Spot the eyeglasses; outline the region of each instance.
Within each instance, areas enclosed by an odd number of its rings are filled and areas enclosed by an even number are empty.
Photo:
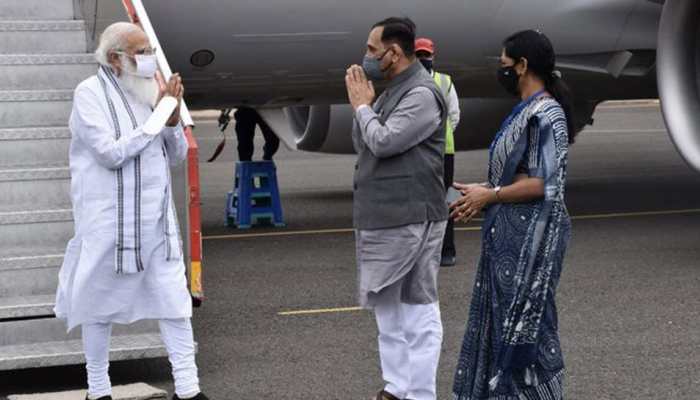
[[[143,48],[136,51],[135,54],[144,55],[153,55],[155,54],[157,49],[156,48],[148,47],[147,48]]]
[[[132,57],[136,55],[152,55],[156,54],[157,49],[155,48],[150,47],[146,47],[144,48],[138,49],[132,54],[129,53],[121,49],[117,49],[113,52],[120,54],[126,55]]]

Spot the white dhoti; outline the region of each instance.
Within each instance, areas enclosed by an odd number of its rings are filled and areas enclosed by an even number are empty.
[[[436,376],[442,341],[442,326],[437,293],[437,278],[446,221],[417,224],[396,228],[357,232],[357,252],[360,302],[363,306],[374,309],[379,333],[378,340],[383,378],[386,383],[385,390],[400,399],[423,400],[436,400]]]

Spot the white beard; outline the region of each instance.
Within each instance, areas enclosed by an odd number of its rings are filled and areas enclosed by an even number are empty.
[[[122,60],[123,70],[119,77],[120,84],[132,95],[139,102],[154,108],[158,96],[159,88],[158,84],[155,78],[145,78],[134,75],[135,67],[127,60]]]

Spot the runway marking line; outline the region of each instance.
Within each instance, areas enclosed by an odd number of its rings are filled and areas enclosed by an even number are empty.
[[[596,109],[623,109],[646,108],[660,108],[660,102],[657,100],[642,100],[638,101],[620,101],[622,102],[613,101],[602,104],[596,107]]]
[[[216,235],[204,236],[202,240],[224,240],[254,238],[294,236],[335,234],[341,234],[354,233],[355,230],[351,228],[345,228],[341,229],[330,229],[308,230],[272,232],[244,234]],[[571,220],[615,219],[648,216],[658,216],[684,214],[696,214],[700,213],[700,207],[693,209],[667,210],[658,211],[617,213],[609,213],[573,216],[572,215]],[[481,227],[471,226],[465,227],[456,227],[455,231],[480,231]],[[484,219],[475,219],[476,223]]]
[[[585,134],[606,134],[627,133],[665,133],[668,131],[665,129],[585,129],[580,133]]]
[[[656,108],[660,108],[660,104],[632,104],[630,105],[614,105],[600,106],[595,109],[600,110],[606,110],[627,109],[635,109]]]
[[[244,234],[222,235],[203,236],[203,240],[223,240],[228,239],[251,238],[266,237],[289,236],[307,235],[330,234],[353,233],[355,229],[347,228],[341,229],[328,229],[314,230],[292,231],[271,232]]]
[[[668,210],[656,211],[639,212],[619,213],[595,214],[588,215],[572,216],[571,219],[574,220],[608,219],[633,217],[650,216],[676,215],[678,214],[693,214],[700,213],[700,209],[697,208],[693,209]]]
[[[280,316],[288,316],[309,315],[320,314],[335,313],[352,312],[363,311],[363,307],[342,307],[338,308],[314,309],[308,310],[288,311],[278,312],[277,314]]]

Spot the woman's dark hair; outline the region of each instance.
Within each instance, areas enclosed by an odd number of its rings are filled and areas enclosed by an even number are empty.
[[[415,52],[416,24],[409,18],[391,17],[376,23],[371,28],[384,27],[381,38],[382,42],[393,42],[398,44],[408,58],[412,58]]]
[[[550,40],[543,33],[533,30],[527,30],[513,34],[503,42],[506,56],[518,62],[523,58],[527,60],[528,69],[545,82],[546,89],[557,101],[562,107],[566,116],[569,134],[569,142],[573,143],[577,134],[576,123],[574,119],[574,108],[572,95],[570,90],[561,77],[559,73],[555,72],[556,56]]]

